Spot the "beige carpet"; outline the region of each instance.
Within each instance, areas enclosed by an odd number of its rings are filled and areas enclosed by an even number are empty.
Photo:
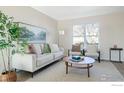
[[[38,71],[35,73],[33,78],[32,78],[30,73],[22,71],[19,71],[18,74],[18,81],[35,82],[63,82],[63,81],[68,82],[73,81],[71,82],[76,82],[80,81],[85,82],[90,82],[95,81],[99,82],[116,81],[124,81],[124,78],[123,77],[113,64],[110,62],[100,62],[102,63],[95,62],[94,66],[90,69],[90,78],[87,77],[87,70],[85,69],[79,69],[73,68],[69,68],[69,73],[67,74],[65,74],[65,66],[64,62],[60,61],[60,62],[55,63],[44,69],[42,69]]]
[[[124,78],[124,63],[112,62],[114,65],[122,75]]]

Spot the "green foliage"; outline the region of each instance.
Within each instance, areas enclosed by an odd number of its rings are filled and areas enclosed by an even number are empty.
[[[19,44],[18,41],[20,37],[20,35],[22,32],[21,28],[19,27],[19,23],[15,22],[13,22],[14,17],[13,19],[13,17],[8,17],[8,15],[6,15],[2,12],[0,10],[0,49],[2,54],[2,58],[4,63],[5,64],[4,56],[3,53],[3,49],[7,49],[6,48],[10,49],[11,47],[15,47],[14,43],[13,45],[13,41],[14,41]],[[22,41],[21,46],[21,47],[25,47],[26,43],[27,45],[26,41]],[[6,64],[5,66],[4,64],[5,72],[7,70],[6,68]],[[11,54],[15,53],[14,52],[13,50]],[[7,55],[10,56],[12,55]],[[8,58],[10,58],[9,56]]]
[[[23,40],[23,43],[20,43],[20,48],[19,46],[18,52],[22,54],[25,53],[25,50],[27,46],[28,45],[27,40]]]
[[[17,40],[15,39],[18,39],[20,34],[21,28],[20,28],[18,23],[11,23],[11,25],[9,27],[8,31],[10,35],[12,40],[15,41]]]
[[[13,19],[13,17],[8,17],[8,15],[6,15],[0,11],[0,49],[1,49],[9,47],[13,47],[14,45],[13,46],[12,41],[17,41],[17,43],[20,36],[21,31],[22,32],[21,28],[19,27],[19,23],[15,22],[13,22],[14,17]],[[5,41],[6,40],[8,41]]]
[[[8,48],[6,47],[9,46],[9,42],[8,44],[5,40],[0,40],[0,49]]]

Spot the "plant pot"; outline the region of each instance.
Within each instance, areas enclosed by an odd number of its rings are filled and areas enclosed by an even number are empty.
[[[9,71],[5,73],[2,73],[0,76],[0,81],[5,82],[15,82],[17,80],[17,76],[15,71]]]

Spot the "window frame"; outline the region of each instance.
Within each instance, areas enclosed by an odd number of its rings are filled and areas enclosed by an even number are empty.
[[[74,37],[83,37],[83,41],[79,43],[90,44],[95,44],[99,45],[99,24],[95,23],[93,24],[89,24],[83,25],[73,25],[73,32],[74,34],[74,27],[75,26],[81,26],[83,31],[84,28],[84,30],[83,34],[78,36],[73,36],[75,35],[73,34],[72,38],[73,42],[72,40],[72,44],[74,44]],[[98,33],[95,35],[89,35],[91,34],[87,35],[87,31],[88,25],[92,26],[96,25],[97,28],[98,26]],[[95,37],[98,39],[98,42],[93,43],[89,43],[87,37],[92,37],[90,38]],[[92,29],[92,28],[91,27],[91,29]]]
[[[86,37],[84,37],[84,32],[82,32],[83,34],[79,35],[75,35],[73,34],[72,37],[72,41],[73,39],[72,44],[74,44],[74,37],[76,37],[83,38],[82,40],[83,41],[78,43],[84,43],[84,38]],[[74,33],[74,26],[81,26],[81,29],[82,27],[82,25],[73,25],[73,33]],[[75,44],[77,44],[76,42]],[[85,31],[86,30],[84,30],[84,31]],[[82,29],[82,30],[83,30],[83,29]]]

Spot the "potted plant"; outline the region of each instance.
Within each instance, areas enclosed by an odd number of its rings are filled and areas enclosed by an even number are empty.
[[[17,46],[19,37],[20,36],[21,28],[19,27],[19,23],[13,22],[13,20],[14,18],[4,14],[4,13],[0,11],[0,52],[2,57],[3,67],[4,65],[4,70],[1,74],[0,77],[0,81],[16,81],[17,79],[16,72],[13,70],[12,69],[11,64],[11,60],[13,51],[13,47]]]

